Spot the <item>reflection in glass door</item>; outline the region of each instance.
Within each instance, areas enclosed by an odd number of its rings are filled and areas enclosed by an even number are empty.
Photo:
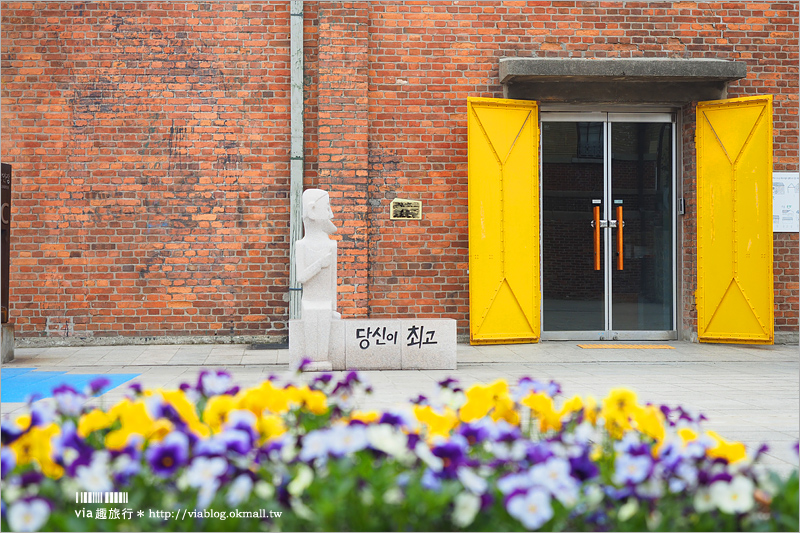
[[[563,114],[553,121],[543,116],[542,133],[542,302],[544,338],[631,338],[671,338],[674,331],[674,175],[674,128],[669,115],[631,115],[597,113],[571,120]]]
[[[542,122],[542,220],[543,286],[542,293],[543,331],[574,331],[605,330],[605,250],[605,239],[594,240],[601,228],[593,227],[595,210],[603,217],[605,181],[604,176],[604,122]]]
[[[611,329],[620,331],[633,330],[640,331],[673,330],[673,302],[672,178],[672,123],[658,123],[630,122],[610,124],[611,136],[611,219],[617,222],[621,218],[624,224],[621,229],[612,230],[614,245],[614,256],[611,273]]]

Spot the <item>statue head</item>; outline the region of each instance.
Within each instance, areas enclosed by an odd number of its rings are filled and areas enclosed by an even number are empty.
[[[326,191],[319,189],[307,189],[302,196],[303,220],[306,235],[318,230],[327,235],[334,233],[337,228],[332,222],[333,214],[330,205],[329,196]]]

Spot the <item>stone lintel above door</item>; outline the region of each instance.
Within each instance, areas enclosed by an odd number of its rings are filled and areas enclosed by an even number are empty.
[[[619,59],[527,58],[514,58],[506,57],[499,60],[499,78],[504,87],[505,98],[536,100],[543,103],[593,103],[656,104],[683,105],[695,101],[722,99],[726,97],[728,84],[732,81],[745,78],[747,74],[746,62],[715,59],[629,58]]]

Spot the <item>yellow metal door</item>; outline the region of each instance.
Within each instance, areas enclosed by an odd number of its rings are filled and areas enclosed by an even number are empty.
[[[698,285],[696,295],[699,340],[707,342],[752,343],[772,344],[774,336],[773,286],[772,177],[772,96],[760,96],[699,103],[697,107],[696,141],[697,159],[697,245]]]
[[[468,186],[469,222],[470,339],[472,344],[531,342],[538,340],[540,332],[538,138],[539,140],[538,109],[535,102],[499,99],[468,98]]]

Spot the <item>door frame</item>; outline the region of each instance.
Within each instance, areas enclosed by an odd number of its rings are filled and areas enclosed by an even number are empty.
[[[604,181],[603,216],[607,219],[611,217],[611,148],[610,136],[612,124],[626,122],[654,122],[671,123],[672,163],[671,216],[672,224],[672,330],[650,331],[615,330],[611,328],[612,282],[612,273],[613,260],[610,252],[611,238],[608,231],[604,232],[605,247],[604,262],[604,284],[605,296],[604,313],[605,329],[601,331],[545,331],[544,326],[543,298],[540,300],[541,340],[673,340],[678,338],[678,259],[677,238],[678,226],[677,222],[678,210],[678,148],[677,141],[678,115],[677,111],[666,112],[662,109],[649,112],[638,109],[628,111],[615,108],[607,111],[587,110],[570,110],[560,111],[540,110],[539,117],[540,148],[539,161],[539,192],[543,195],[543,160],[541,152],[542,148],[543,122],[603,122],[604,159],[603,163]],[[540,224],[540,264],[543,264],[544,247],[543,238],[543,228]],[[539,201],[539,220],[543,220],[543,201]],[[540,271],[540,286],[544,292],[543,267]]]

